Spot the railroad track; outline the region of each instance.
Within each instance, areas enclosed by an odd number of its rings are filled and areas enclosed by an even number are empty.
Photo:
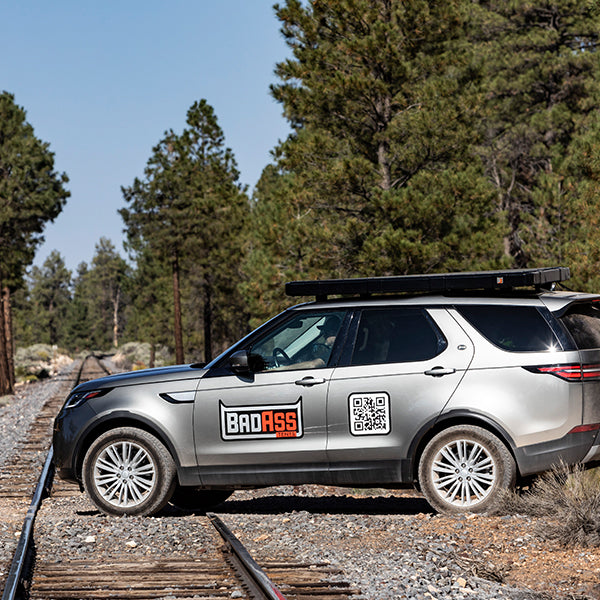
[[[53,421],[64,401],[70,389],[79,383],[111,373],[96,356],[90,356],[84,359],[78,369],[73,369],[71,373],[61,376],[59,385],[56,392],[47,401],[32,424],[26,439],[22,440],[15,448],[12,457],[3,467],[0,477],[0,498],[8,498],[29,502],[37,484],[41,469],[51,445]]]
[[[89,358],[83,361],[77,373],[64,378],[60,391],[47,402],[31,430],[32,435],[15,454],[10,470],[0,480],[0,496],[25,506],[33,493],[34,501],[26,512],[22,535],[4,589],[2,600],[27,597],[31,600],[102,598],[130,599],[181,598],[221,599],[226,598],[282,599],[345,600],[359,593],[343,581],[333,581],[341,576],[339,570],[326,563],[303,563],[278,557],[261,557],[260,567],[224,523],[214,514],[201,515],[171,514],[163,518],[167,528],[177,527],[178,522],[196,531],[202,541],[201,546],[183,555],[172,552],[169,547],[154,548],[151,556],[128,547],[125,553],[122,546],[92,552],[89,557],[83,557],[68,544],[54,544],[46,539],[43,532],[61,527],[65,514],[53,509],[62,503],[81,502],[81,493],[77,486],[58,481],[52,486],[51,447],[52,423],[70,388],[79,382],[105,375],[107,370],[98,359]],[[82,520],[108,519],[111,527],[119,526],[119,518],[105,517],[93,510],[83,512]],[[40,520],[33,535],[33,523],[38,511],[32,506],[48,495]],[[34,472],[39,474],[43,464],[45,473],[36,488]],[[131,519],[123,517],[123,528],[131,528]],[[142,529],[144,523],[152,523],[143,519],[132,524]],[[49,450],[49,458],[44,462],[43,457]]]

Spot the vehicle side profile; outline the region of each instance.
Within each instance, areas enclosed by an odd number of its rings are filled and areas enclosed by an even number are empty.
[[[417,485],[435,510],[452,513],[489,511],[497,505],[505,491],[561,462],[594,466],[600,455],[600,295],[552,290],[570,276],[567,267],[299,282],[286,284],[288,295],[316,297],[314,301],[291,307],[254,331],[207,365],[182,365],[115,375],[80,384],[70,393],[54,424],[54,459],[59,477],[79,483],[99,508],[109,514],[154,514],[169,502],[184,508],[207,508],[227,498],[236,489],[308,483],[342,486],[399,488]]]

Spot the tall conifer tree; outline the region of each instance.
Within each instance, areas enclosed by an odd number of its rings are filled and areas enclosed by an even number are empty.
[[[41,268],[34,266],[30,276],[30,319],[35,325],[37,339],[34,342],[57,345],[65,339],[66,320],[71,300],[71,273],[66,267],[63,258],[58,251],[53,250],[44,262]]]
[[[210,360],[213,352],[213,336],[219,312],[216,308],[220,299],[230,304],[235,301],[235,284],[241,253],[241,235],[248,210],[247,198],[242,187],[238,182],[238,171],[232,152],[224,144],[224,137],[212,108],[205,100],[194,103],[187,113],[187,126],[180,136],[169,130],[162,141],[155,147],[146,167],[144,180],[136,179],[131,187],[122,189],[128,207],[120,211],[126,225],[129,245],[133,252],[152,252],[157,259],[170,265],[172,280],[176,361],[184,361],[183,318],[181,313],[182,273],[194,278],[195,288],[188,297],[195,301],[199,300],[203,330],[204,360]]]
[[[487,176],[496,189],[498,209],[506,215],[509,227],[505,240],[505,251],[516,268],[560,260],[559,240],[575,222],[568,223],[566,217],[570,213],[563,163],[572,153],[572,144],[593,126],[600,100],[599,55],[597,48],[600,37],[600,8],[597,3],[584,0],[516,0],[512,2],[501,0],[480,0],[471,4],[470,37],[484,68],[483,91],[485,99],[485,118],[480,119],[481,143],[477,151],[484,163]]]
[[[475,80],[478,74],[464,37],[465,22],[468,17],[465,4],[457,0],[446,1],[332,0],[328,2],[290,0],[276,10],[293,57],[276,66],[281,83],[271,89],[295,131],[279,149],[279,167],[294,175],[294,197],[304,229],[312,231],[310,241],[314,256],[304,262],[315,267],[297,275],[395,274],[497,264],[501,257],[501,228],[493,211],[494,196],[476,158],[468,152],[473,136],[478,107]]]
[[[0,267],[0,395],[12,392],[14,384],[14,376],[10,293],[21,285],[25,270],[33,260],[36,248],[43,239],[42,232],[46,222],[56,219],[70,193],[64,187],[68,180],[65,174],[60,174],[54,171],[54,156],[48,145],[37,138],[31,125],[27,123],[25,111],[16,105],[12,94],[4,92],[0,94],[0,250],[1,254]]]

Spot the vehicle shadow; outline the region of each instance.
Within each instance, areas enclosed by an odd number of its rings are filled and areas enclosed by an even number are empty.
[[[274,515],[295,512],[307,512],[313,514],[322,514],[343,515],[352,514],[375,515],[403,515],[430,514],[434,513],[433,509],[422,497],[410,495],[404,496],[354,496],[331,494],[327,494],[315,496],[293,495],[284,495],[274,491],[275,493],[249,499],[236,499],[235,494],[228,500],[208,510],[191,510],[181,509],[170,504],[163,508],[155,517],[182,517],[188,515],[197,515],[202,516],[209,512],[215,512],[223,515],[254,514]],[[102,517],[103,513],[97,509],[75,510],[78,516],[93,516]]]
[[[402,514],[411,515],[434,512],[431,507],[424,499],[417,497],[360,497],[329,495],[313,497],[286,495],[277,495],[267,496],[246,500],[236,500],[234,495],[231,499],[217,506],[212,510],[221,514],[278,514],[303,511],[314,514],[354,514],[377,515],[393,515]]]

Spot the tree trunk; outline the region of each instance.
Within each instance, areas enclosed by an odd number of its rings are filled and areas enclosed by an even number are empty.
[[[212,359],[212,337],[211,333],[212,323],[212,306],[211,287],[209,283],[205,281],[204,286],[205,297],[204,302],[203,320],[204,328],[204,358],[205,362],[210,362]]]
[[[10,296],[10,289],[7,287],[4,288],[4,314],[6,343],[7,351],[8,363],[9,379],[11,384],[11,388],[14,390],[15,381],[14,358],[14,340],[12,332],[12,314]]]
[[[113,345],[116,349],[118,346],[118,315],[120,300],[120,288],[118,285],[115,296],[113,299]]]
[[[156,357],[155,348],[155,344],[151,341],[150,346],[149,369],[150,368],[154,368],[155,366],[155,355]]]
[[[390,190],[392,186],[392,178],[389,153],[390,153],[389,142],[386,136],[379,140],[377,151],[377,158],[380,176],[380,188],[386,191]],[[383,136],[388,127],[391,120],[391,98],[386,96],[379,100],[377,104],[378,125],[377,127],[379,136]]]
[[[12,357],[12,353],[8,348],[6,315],[9,313],[5,304],[8,302],[8,297],[5,297],[4,288],[0,280],[0,288],[1,292],[0,297],[0,396],[14,393],[14,372],[11,366],[9,357]]]
[[[182,330],[181,301],[180,295],[179,266],[178,256],[176,254],[173,259],[172,267],[173,271],[173,284],[174,306],[174,324],[175,346],[176,362],[180,364],[184,363],[183,337]]]

